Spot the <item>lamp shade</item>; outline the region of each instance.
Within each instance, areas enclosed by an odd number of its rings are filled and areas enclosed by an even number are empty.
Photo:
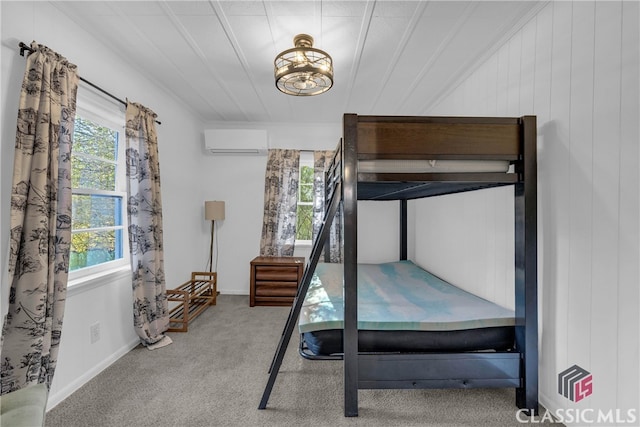
[[[221,220],[225,219],[225,201],[205,201],[205,220]]]

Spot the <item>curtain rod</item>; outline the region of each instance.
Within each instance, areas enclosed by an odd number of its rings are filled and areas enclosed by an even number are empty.
[[[87,80],[80,76],[78,76],[79,79],[90,86],[99,91],[118,102],[122,104],[126,107],[128,103],[126,102],[107,91],[93,83]],[[19,45],[20,51],[20,55],[24,57],[25,55],[25,51],[29,51],[29,53],[33,53],[34,51],[32,48],[23,42],[20,42]],[[154,121],[161,126],[161,122],[157,120]]]

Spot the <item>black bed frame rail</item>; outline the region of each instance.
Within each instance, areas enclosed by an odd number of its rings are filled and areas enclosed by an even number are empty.
[[[342,173],[341,169],[342,155],[341,144],[338,144],[337,148],[334,150],[334,154],[325,174],[325,200],[331,200],[336,189],[337,184],[342,181]]]
[[[335,150],[334,149],[333,155],[324,175],[324,201],[331,201],[337,189],[337,185],[342,182],[342,172],[341,163],[342,155],[341,144],[340,142]],[[331,240],[332,238],[331,232],[324,243],[324,262],[329,263],[331,262],[331,252],[330,248],[332,244]],[[329,203],[326,203],[324,215],[328,214]],[[337,210],[336,215],[340,216],[341,214],[340,210]]]
[[[521,354],[511,351],[490,352],[444,353],[372,353],[360,352],[358,356],[359,373],[358,382],[358,389],[423,389],[446,388],[518,388],[522,386],[520,375]],[[337,353],[326,355],[313,353],[307,346],[304,335],[300,333],[299,353],[303,358],[314,361],[344,360],[344,353]]]
[[[486,353],[479,352],[473,353],[379,354],[359,354],[358,359],[359,370],[358,389],[416,389],[447,388],[508,387],[516,388],[521,386],[520,371],[520,357],[518,353],[508,352]]]

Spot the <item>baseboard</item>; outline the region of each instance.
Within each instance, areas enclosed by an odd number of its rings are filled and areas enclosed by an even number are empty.
[[[47,411],[52,409],[96,376],[101,372],[130,351],[137,346],[140,342],[137,337],[135,340],[123,346],[102,362],[68,385],[54,394],[50,394],[47,401]]]
[[[249,294],[244,290],[224,290],[218,289],[219,293],[219,294],[228,295],[240,295],[249,296]]]
[[[557,401],[553,398],[548,396],[544,393],[543,392],[539,392],[539,402],[541,406],[542,406],[553,415],[555,416],[557,413],[558,408]]]

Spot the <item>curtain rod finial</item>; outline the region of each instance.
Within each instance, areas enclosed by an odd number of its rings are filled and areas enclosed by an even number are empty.
[[[31,53],[31,48],[24,43],[25,42],[20,42],[19,45],[20,51],[20,55],[24,57],[25,56],[24,54],[25,50],[29,50]]]

